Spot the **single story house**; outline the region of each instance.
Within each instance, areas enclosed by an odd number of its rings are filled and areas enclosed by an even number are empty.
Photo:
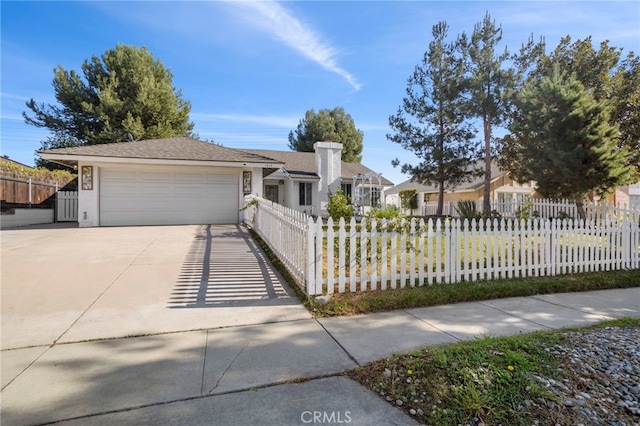
[[[493,206],[499,211],[505,208],[511,208],[514,202],[522,202],[527,198],[535,196],[535,181],[519,183],[511,178],[508,172],[499,169],[494,161],[491,166],[491,174],[490,197]],[[403,190],[414,189],[418,190],[418,208],[413,214],[426,215],[435,215],[438,199],[438,185],[423,185],[410,179],[393,187],[385,192],[385,201],[387,205],[394,205],[401,209],[399,192]],[[484,174],[451,188],[445,185],[443,215],[455,215],[456,203],[461,200],[471,200],[482,203],[484,192]],[[406,209],[404,213],[410,213]]]
[[[342,145],[330,142],[319,142],[315,144],[316,153],[303,153],[268,151],[233,149],[184,137],[171,138],[54,149],[37,152],[44,159],[76,168],[79,174],[78,195],[78,222],[81,227],[138,225],[193,224],[214,224],[237,223],[242,219],[242,209],[245,195],[268,196],[287,206],[311,213],[322,212],[330,192],[335,192],[343,182],[344,173],[373,173],[362,165],[351,166],[340,159]],[[277,153],[292,156],[286,161],[279,159]],[[287,161],[293,165],[292,172],[286,167]],[[391,187],[391,182],[384,180]]]
[[[392,182],[362,164],[345,162],[341,158],[342,144],[328,142],[319,142],[314,145],[315,152],[301,152],[249,149],[243,151],[273,159],[285,166],[265,178],[263,192],[265,198],[290,208],[314,215],[326,213],[326,204],[329,200],[329,195],[341,189],[343,194],[362,212],[373,206],[381,205],[385,190],[393,186]]]

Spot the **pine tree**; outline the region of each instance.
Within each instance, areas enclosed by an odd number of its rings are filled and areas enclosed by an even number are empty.
[[[342,155],[342,161],[361,163],[363,146],[363,132],[356,128],[353,118],[342,108],[337,107],[331,110],[327,109],[321,109],[316,113],[314,109],[308,110],[305,114],[305,118],[300,121],[296,130],[290,132],[288,137],[290,149],[301,152],[313,152],[313,146],[316,142],[323,141],[329,141],[343,144]]]
[[[484,154],[484,177],[483,210],[486,215],[490,210],[490,192],[493,143],[493,128],[508,122],[512,112],[513,96],[523,84],[524,77],[544,49],[544,41],[534,43],[532,35],[517,54],[510,54],[506,46],[502,52],[497,51],[502,39],[502,27],[496,25],[487,12],[482,22],[475,25],[474,30],[469,41],[464,33],[458,37],[458,42],[462,47],[466,62],[466,94],[469,99],[466,110],[468,118],[481,120],[483,128]]]
[[[478,172],[473,166],[477,156],[478,144],[474,140],[472,129],[461,114],[463,71],[461,59],[456,55],[456,45],[446,42],[448,26],[444,21],[433,26],[432,33],[433,39],[423,57],[422,63],[416,67],[414,73],[409,77],[406,91],[407,95],[397,113],[389,118],[389,125],[396,133],[386,135],[388,139],[403,146],[407,150],[412,151],[421,161],[418,165],[406,164],[402,165],[402,172],[411,175],[413,180],[425,184],[435,183],[439,190],[437,216],[442,214],[445,189],[451,189]],[[395,166],[400,165],[397,159],[391,163]]]
[[[93,56],[91,61],[85,60],[82,66],[82,76],[74,70],[68,71],[61,66],[54,70],[53,86],[58,105],[39,104],[32,98],[26,105],[32,111],[33,117],[23,113],[26,122],[37,127],[50,129],[54,136],[43,143],[43,148],[56,148],[51,144],[61,140],[61,147],[71,141],[79,145],[87,145],[127,141],[131,137],[135,139],[148,139],[178,136],[190,136],[194,125],[189,121],[190,103],[182,99],[182,94],[172,86],[172,73],[145,48],[123,45],[118,45],[113,49],[107,50],[100,58]]]
[[[609,124],[611,106],[604,102],[596,100],[573,75],[568,77],[556,66],[549,75],[536,82],[532,81],[525,85],[518,98],[522,118],[513,124],[513,133],[519,145],[518,150],[523,162],[525,179],[537,181],[537,192],[546,197],[575,199],[580,217],[584,220],[583,200],[588,192],[592,191],[603,194],[617,186],[628,183],[633,176],[633,168],[628,165],[629,150],[618,148],[618,128]]]

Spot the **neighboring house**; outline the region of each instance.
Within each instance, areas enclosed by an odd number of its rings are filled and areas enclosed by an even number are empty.
[[[341,144],[322,142],[316,144],[316,153],[295,153],[267,151],[275,155],[263,155],[258,151],[234,149],[182,137],[54,149],[37,152],[44,159],[76,168],[79,174],[78,221],[81,227],[101,226],[240,223],[245,196],[250,194],[274,196],[273,182],[280,202],[280,180],[284,181],[282,196],[305,204],[284,204],[311,213],[320,211],[330,192],[338,189],[346,173],[372,172],[362,165],[352,166],[340,160]],[[285,166],[286,161],[278,159],[276,153],[299,155],[303,164],[292,175]],[[284,190],[284,182],[288,183],[290,194]],[[310,167],[306,160],[310,156],[312,160]],[[390,187],[391,182],[383,180]]]
[[[249,149],[243,151],[275,159],[284,164],[283,168],[263,179],[263,193],[266,198],[284,206],[314,215],[325,215],[329,196],[341,189],[344,195],[363,211],[381,204],[386,189],[392,187],[393,183],[360,163],[349,163],[341,160],[342,144],[330,142],[319,142],[314,145],[315,152],[299,152]]]
[[[511,178],[508,173],[499,169],[496,164],[492,161],[491,176],[490,197],[492,204],[499,211],[505,208],[511,208],[513,201],[522,201],[535,195],[535,182],[531,181],[520,184]],[[418,208],[413,214],[426,215],[435,215],[438,199],[438,185],[425,185],[408,180],[386,191],[385,204],[401,207],[399,194],[401,190],[414,189],[418,190]],[[460,184],[452,189],[445,186],[443,215],[454,215],[456,203],[461,200],[471,200],[482,203],[484,191],[484,176],[480,176]],[[406,209],[404,213],[410,213]]]
[[[640,182],[637,183],[617,188],[613,195],[613,199],[611,201],[622,206],[626,206],[630,208],[640,209]]]
[[[11,165],[23,167],[29,169],[33,169],[34,167],[21,163],[10,158],[6,155],[4,155],[0,157],[0,163],[6,163]]]

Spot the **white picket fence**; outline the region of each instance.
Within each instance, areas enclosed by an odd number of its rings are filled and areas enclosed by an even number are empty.
[[[78,191],[58,191],[56,194],[56,200],[57,222],[73,222],[78,220]]]
[[[525,213],[528,217],[549,219],[554,218],[579,218],[575,200],[556,200],[533,198],[522,200],[501,200],[491,201],[491,210],[496,212],[505,218],[521,218]],[[584,209],[588,220],[598,220],[619,218],[627,215],[640,214],[640,209],[636,206],[617,205],[604,201],[602,202],[585,202]],[[459,217],[457,209],[457,202],[444,202],[442,216]],[[422,216],[436,216],[437,202],[427,202],[422,205]],[[476,208],[478,212],[482,212],[482,201],[476,201]]]
[[[330,218],[325,225],[321,217],[315,220],[298,212],[256,197],[245,213],[245,221],[264,239],[301,287],[310,295],[391,289],[444,283],[565,274],[572,273],[640,268],[640,227],[637,214],[634,221],[627,216],[614,220],[599,220],[587,221],[532,219],[526,220],[506,219],[472,222],[455,219],[450,220],[397,222],[375,221],[357,223],[353,218],[348,224],[341,220],[336,226]]]
[[[307,259],[306,255],[308,218],[305,214],[296,210],[290,209],[262,198],[247,196],[245,199],[246,207],[244,211],[244,223],[252,227],[269,246],[284,265],[292,276],[300,285],[304,286],[307,267],[306,263]]]

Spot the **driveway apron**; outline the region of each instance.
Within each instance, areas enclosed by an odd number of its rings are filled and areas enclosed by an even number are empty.
[[[2,350],[89,340],[295,320],[311,317],[247,232],[238,225],[60,229],[26,229],[2,231]]]

